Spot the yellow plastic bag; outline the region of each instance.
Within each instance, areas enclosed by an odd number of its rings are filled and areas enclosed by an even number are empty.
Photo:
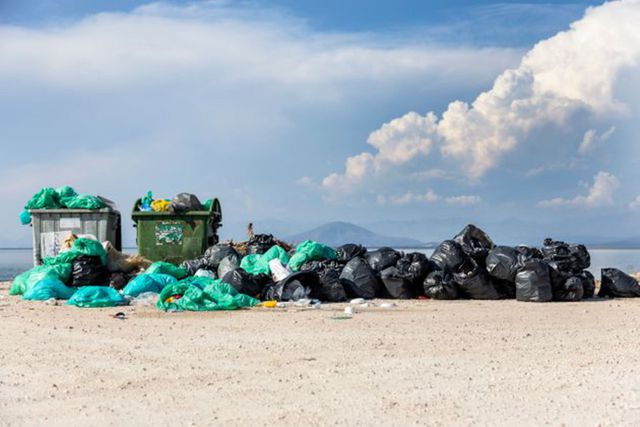
[[[156,199],[151,202],[151,207],[154,212],[165,212],[169,210],[169,207],[171,203],[169,200],[161,199]]]

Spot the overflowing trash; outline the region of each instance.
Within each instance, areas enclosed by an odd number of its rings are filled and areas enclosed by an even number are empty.
[[[373,298],[398,299],[427,298],[437,300],[471,299],[484,300],[512,299],[528,302],[577,301],[595,296],[596,280],[586,269],[590,267],[590,256],[586,246],[545,239],[541,248],[496,245],[484,231],[470,224],[451,239],[443,241],[429,258],[421,252],[403,252],[387,247],[370,250],[355,243],[333,248],[318,242],[308,240],[294,247],[267,234],[251,234],[246,242],[228,242],[212,244],[199,256],[177,265],[166,261],[151,262],[138,255],[122,254],[107,242],[103,244],[90,238],[70,236],[68,244],[57,256],[44,259],[44,264],[16,276],[10,288],[10,295],[23,295],[23,299],[43,301],[69,299],[67,304],[81,307],[106,307],[123,305],[154,306],[163,311],[200,311],[233,310],[257,306],[276,308],[288,306],[318,308],[321,303],[351,302],[345,315],[351,316],[360,309],[369,307]],[[640,297],[640,286],[635,278],[615,269],[603,269],[599,297]],[[145,203],[152,209],[191,209],[197,201],[184,193],[162,205],[149,194]],[[393,308],[395,304],[387,302],[382,308]]]
[[[98,196],[94,196],[85,194],[78,194],[72,187],[64,186],[56,189],[48,187],[43,188],[31,197],[26,203],[24,209],[19,216],[20,221],[24,225],[31,223],[31,216],[28,210],[33,209],[92,209],[90,210],[105,208],[107,205],[107,200]]]

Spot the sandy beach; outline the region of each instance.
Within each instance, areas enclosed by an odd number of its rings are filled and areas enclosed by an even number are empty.
[[[232,312],[190,313],[162,313],[151,307],[93,309],[53,306],[7,296],[8,283],[0,285],[1,342],[0,351],[0,425],[273,425],[414,425],[636,425],[640,417],[640,382],[637,365],[639,300],[595,300],[577,303],[521,303],[514,301],[396,301],[395,308],[363,307],[350,319],[341,319],[345,304],[323,305],[322,309],[255,309]],[[124,321],[111,317],[118,311],[127,313]]]

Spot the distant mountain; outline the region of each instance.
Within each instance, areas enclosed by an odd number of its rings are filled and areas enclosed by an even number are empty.
[[[346,243],[357,243],[369,247],[390,246],[396,248],[427,247],[431,247],[431,245],[412,238],[386,236],[377,234],[372,231],[354,224],[345,222],[331,222],[310,230],[288,237],[288,241],[299,243],[305,240],[314,240],[332,246],[339,246]]]
[[[593,242],[585,246],[595,249],[640,249],[640,237],[632,237],[634,238],[620,239],[621,240],[602,242],[603,243]]]

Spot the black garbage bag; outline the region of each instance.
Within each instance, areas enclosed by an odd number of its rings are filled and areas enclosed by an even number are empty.
[[[550,274],[550,267],[545,261],[536,259],[529,259],[520,267],[516,276],[516,299],[520,301],[543,302],[551,301],[553,297]]]
[[[521,245],[514,247],[518,254],[518,260],[521,265],[527,260],[532,259],[543,259],[544,257],[543,253],[538,248]]]
[[[381,280],[384,287],[382,297],[389,297],[395,299],[410,299],[416,296],[414,283],[413,283],[411,274],[406,270],[395,267],[388,267],[381,272]]]
[[[572,255],[573,271],[588,269],[591,265],[591,259],[590,254],[585,246],[581,244],[577,244],[573,245],[570,245],[570,250]]]
[[[515,278],[518,268],[518,251],[514,248],[506,246],[496,246],[489,251],[485,262],[488,273],[494,278],[511,282],[515,282]]]
[[[458,285],[459,291],[459,295],[463,298],[489,300],[500,299],[505,296],[499,294],[490,277],[484,268],[477,263],[474,259],[469,257],[458,268],[453,274],[453,278]]]
[[[263,254],[269,250],[272,246],[277,245],[273,235],[267,234],[256,234],[248,241],[247,246],[247,254]]]
[[[234,258],[237,262],[239,264],[241,258],[237,251],[231,245],[227,244],[218,244],[211,246],[205,251],[204,256],[208,261],[212,268],[217,269],[222,260],[229,257]]]
[[[127,285],[131,278],[127,273],[121,272],[114,272],[110,274],[109,282],[109,286],[117,290],[122,290]]]
[[[459,233],[452,239],[459,244],[464,253],[470,257],[485,259],[489,251],[494,247],[494,243],[484,231],[477,227],[471,224],[469,224]]]
[[[180,267],[185,268],[187,271],[188,276],[193,276],[198,270],[203,269],[213,271],[215,272],[215,268],[210,265],[208,259],[203,256],[190,260],[183,261],[180,265]]]
[[[376,297],[381,288],[381,285],[377,277],[375,272],[364,258],[360,257],[356,257],[346,264],[340,275],[340,279],[344,286],[348,296],[353,298],[358,297],[368,299],[372,299]]]
[[[194,195],[189,193],[180,193],[173,198],[169,207],[169,211],[174,213],[178,213],[190,211],[200,211],[204,210],[204,209],[198,198]]]
[[[583,298],[587,299],[593,297],[595,293],[595,278],[590,272],[585,270],[578,275],[582,281],[583,289]]]
[[[80,255],[72,263],[72,269],[69,286],[75,287],[88,286],[108,286],[110,279],[110,273],[107,267],[103,265],[99,256]]]
[[[366,255],[367,249],[361,245],[352,243],[351,243],[336,247],[337,260],[345,263],[349,261],[355,257],[361,257]]]
[[[274,284],[267,286],[264,291],[264,297],[267,300],[285,301],[297,301],[301,299],[312,298],[314,294],[317,294],[320,286],[318,274],[313,271],[299,271],[288,276],[284,279]]]
[[[450,272],[440,270],[436,270],[428,274],[423,284],[425,295],[430,298],[440,300],[453,300],[459,298],[459,291],[457,283],[454,281],[453,276]]]
[[[222,278],[229,272],[236,269],[240,267],[240,261],[236,256],[232,255],[226,257],[222,259],[218,265],[217,272],[218,277]]]
[[[431,260],[439,269],[447,271],[453,271],[465,261],[466,257],[459,244],[451,240],[445,240],[435,249],[431,257]]]
[[[516,295],[515,279],[514,281],[503,280],[491,277],[490,276],[491,281],[498,293],[502,298],[507,299],[514,299]]]
[[[411,279],[418,294],[422,294],[422,285],[427,275],[432,271],[436,269],[436,267],[428,258],[425,254],[418,252],[413,252],[405,255],[397,262],[396,266],[400,267],[408,264],[408,271],[411,275]]]
[[[612,268],[603,268],[601,271],[601,284],[598,296],[603,297],[640,297],[640,286],[637,281],[637,280],[618,269]]]
[[[333,260],[310,261],[301,266],[301,271],[313,271],[317,273],[319,277],[320,286],[317,291],[311,297],[327,302],[339,302],[346,301],[347,297],[344,287],[340,278],[340,274],[343,267],[342,263]]]
[[[254,277],[241,268],[237,268],[228,272],[222,277],[222,281],[231,285],[239,292],[250,296],[255,297],[261,293],[263,288],[256,282]]]
[[[584,294],[583,284],[581,278],[577,276],[572,276],[567,278],[561,286],[553,286],[553,299],[557,301],[578,301],[582,299]]]
[[[395,265],[397,261],[401,258],[402,254],[394,249],[387,247],[383,247],[373,251],[367,252],[365,255],[366,260],[374,271],[379,272],[387,268]]]

